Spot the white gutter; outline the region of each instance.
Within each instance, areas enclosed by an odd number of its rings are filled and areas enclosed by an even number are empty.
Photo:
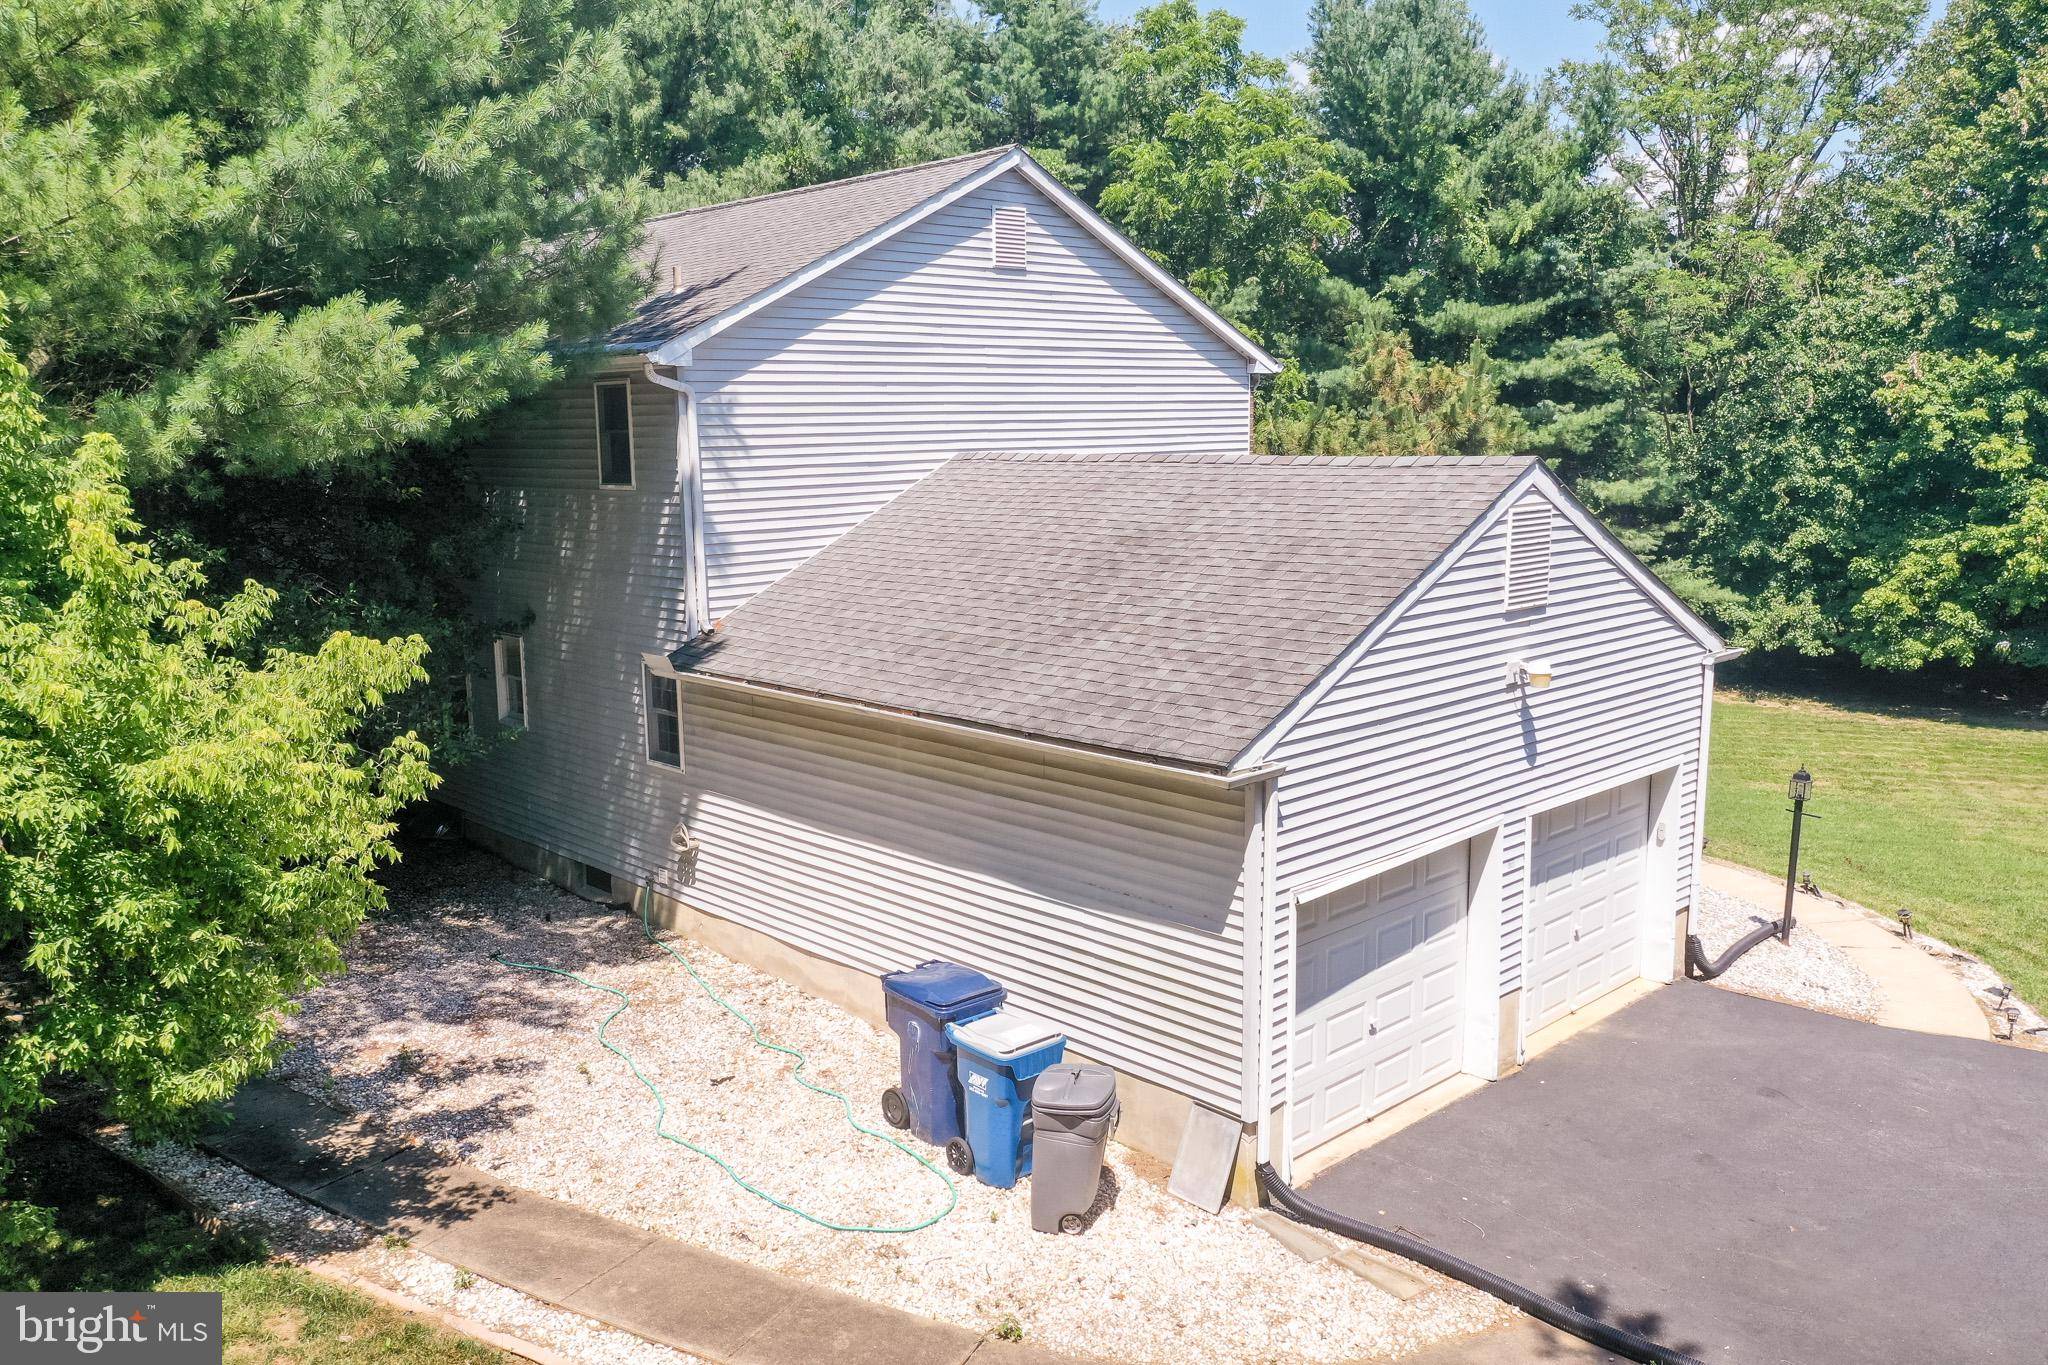
[[[963,737],[1002,744],[1075,761],[1088,761],[1143,770],[1154,776],[1168,776],[1233,791],[1279,774],[1281,765],[1225,771],[1205,770],[1129,754],[1040,738],[847,699],[742,680],[669,669],[684,684],[816,705],[832,709],[904,722]]]
[[[694,387],[680,378],[680,364],[674,379],[658,373],[654,360],[647,360],[644,370],[647,380],[677,393],[677,489],[684,511],[687,562],[685,593],[685,637],[692,638],[710,626],[702,529],[703,513],[698,417],[700,403]]]

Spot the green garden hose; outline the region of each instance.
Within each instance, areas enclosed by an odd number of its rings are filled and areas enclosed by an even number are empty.
[[[614,996],[620,1002],[598,1027],[598,1042],[620,1058],[656,1101],[655,1134],[714,1163],[741,1189],[812,1224],[834,1231],[868,1233],[911,1233],[936,1224],[958,1206],[958,1191],[951,1177],[933,1162],[890,1134],[863,1125],[855,1116],[851,1103],[843,1093],[815,1082],[803,1074],[809,1060],[802,1052],[764,1037],[756,1023],[724,998],[681,953],[655,936],[643,905],[641,923],[645,938],[682,965],[706,996],[747,1027],[751,1040],[758,1046],[797,1059],[792,1077],[805,1088],[838,1101],[848,1124],[860,1133],[878,1139],[903,1152],[940,1179],[947,1189],[946,1207],[918,1222],[892,1225],[848,1224],[815,1215],[750,1183],[728,1161],[711,1150],[665,1128],[667,1100],[655,1083],[641,1070],[629,1052],[608,1038],[609,1026],[632,1006],[631,998],[621,990],[589,980],[567,969],[509,959],[496,952],[490,956],[501,965],[565,977],[587,988]]]

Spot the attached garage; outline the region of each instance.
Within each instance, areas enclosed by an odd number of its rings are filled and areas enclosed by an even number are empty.
[[[1529,1032],[1542,1028],[1642,976],[1647,887],[1646,860],[1650,821],[1650,781],[1642,778],[1540,813],[1534,819],[1531,862],[1524,999]]]
[[[635,830],[617,861],[569,851],[650,897],[665,919],[706,924],[774,969],[856,1004],[876,999],[876,973],[941,956],[980,966],[1124,1079],[1124,1140],[1170,1158],[1197,1104],[1255,1135],[1240,1151],[1290,1167],[1348,1142],[1376,1116],[1460,1075],[1492,1078],[1518,1065],[1526,1035],[1635,977],[1669,978],[1690,890],[1715,639],[1596,525],[1536,460],[986,454],[960,455],[702,634],[641,658],[645,679],[675,679],[683,764],[657,769],[659,820]]]

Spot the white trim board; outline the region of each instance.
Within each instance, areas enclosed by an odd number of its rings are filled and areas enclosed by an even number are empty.
[[[1281,364],[1242,333],[1036,163],[1021,147],[1012,150],[900,215],[647,353],[655,365],[689,366],[697,346],[969,194],[1012,169],[1049,198],[1074,221],[1227,344],[1246,357],[1254,374],[1278,374]]]

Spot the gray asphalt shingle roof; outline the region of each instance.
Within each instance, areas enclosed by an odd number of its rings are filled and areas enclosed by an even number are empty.
[[[724,312],[887,223],[1015,149],[1005,146],[939,161],[660,216],[647,221],[640,259],[656,292],[639,303],[634,316],[601,336],[602,344],[611,349],[653,349]]]
[[[677,669],[1211,769],[1224,769],[1532,464],[1530,457],[1288,458],[1254,456],[970,454],[952,460],[672,656]]]

